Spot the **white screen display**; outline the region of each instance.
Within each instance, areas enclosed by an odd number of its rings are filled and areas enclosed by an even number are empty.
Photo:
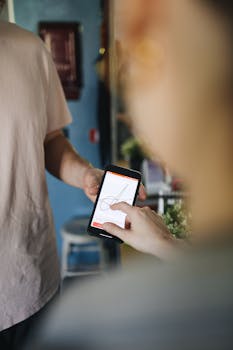
[[[134,199],[138,184],[138,180],[127,176],[109,171],[107,171],[105,177],[96,208],[92,219],[91,226],[97,228],[102,228],[103,223],[110,222],[115,224],[123,228],[125,227],[126,214],[120,211],[116,210],[111,210],[110,206],[116,203],[121,202],[126,202],[132,206]]]

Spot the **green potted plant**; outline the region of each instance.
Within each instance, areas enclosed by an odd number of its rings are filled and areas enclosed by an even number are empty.
[[[188,212],[183,202],[184,201],[176,201],[174,205],[170,206],[168,206],[164,215],[163,214],[163,219],[165,223],[170,231],[176,238],[180,238],[183,239],[188,237],[191,231],[191,216]]]
[[[136,138],[132,137],[130,137],[122,144],[121,148],[121,152],[124,158],[129,162],[130,168],[141,171],[141,165],[144,158],[146,157],[144,152],[143,151],[140,143]]]

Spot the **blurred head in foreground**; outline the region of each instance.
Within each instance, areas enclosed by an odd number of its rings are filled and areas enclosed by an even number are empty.
[[[117,0],[116,5],[116,32],[124,51],[123,62],[127,67],[124,78],[126,98],[130,115],[133,121],[136,134],[146,142],[152,153],[156,153],[167,163],[170,168],[184,177],[191,191],[194,226],[199,232],[216,231],[221,227],[232,225],[232,209],[231,200],[233,193],[232,179],[233,175],[233,114],[232,103],[233,81],[232,58],[233,51],[232,40],[233,18],[231,1],[213,0],[127,0]]]

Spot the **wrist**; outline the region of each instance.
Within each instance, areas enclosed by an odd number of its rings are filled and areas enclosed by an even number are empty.
[[[155,243],[151,245],[150,250],[151,250],[149,253],[165,261],[169,261],[174,259],[177,253],[178,247],[177,241],[176,240],[172,235],[172,234],[169,235],[165,234],[167,235],[161,237],[154,242]]]
[[[87,175],[90,170],[94,169],[93,165],[91,163],[87,162],[86,161],[83,167],[82,174],[81,184],[81,188],[84,189],[85,185],[85,180]]]
[[[66,182],[72,185],[81,189],[85,188],[84,187],[84,180],[88,171],[89,170],[93,168],[93,167],[89,162],[82,158],[76,156],[75,158],[71,159],[70,158],[70,163],[69,170],[70,168],[69,175],[69,180],[67,181]]]

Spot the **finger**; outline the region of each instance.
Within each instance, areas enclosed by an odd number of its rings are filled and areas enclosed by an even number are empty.
[[[129,218],[129,220],[131,216],[134,211],[135,207],[134,209],[132,206],[125,202],[118,202],[120,203],[116,203],[111,206],[111,209],[114,210],[119,210],[125,213],[126,213]]]
[[[90,195],[97,195],[99,187],[100,186],[93,186],[88,188],[87,189],[87,193]]]
[[[125,223],[125,229],[130,229],[131,227],[131,222],[128,216],[126,216]]]
[[[127,231],[116,225],[112,223],[104,223],[103,226],[104,231],[105,231],[116,237],[117,237],[124,241],[126,237],[126,233]]]
[[[87,195],[88,198],[94,203],[95,203],[97,196],[95,195]]]
[[[138,195],[138,198],[143,201],[147,198],[147,195],[146,190],[143,184],[140,184]]]

